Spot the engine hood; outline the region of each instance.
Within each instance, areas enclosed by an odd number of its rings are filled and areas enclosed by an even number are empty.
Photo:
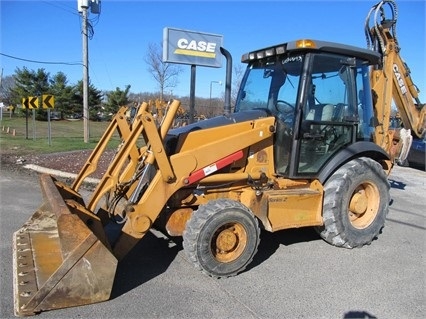
[[[258,109],[260,110],[253,110],[241,112],[233,113],[228,116],[223,115],[204,120],[181,127],[169,130],[168,134],[166,135],[165,142],[165,146],[167,154],[170,155],[174,154],[175,152],[176,145],[180,135],[190,133],[188,132],[204,129],[223,126],[235,123],[243,122],[257,119],[266,117],[270,115],[264,110]]]

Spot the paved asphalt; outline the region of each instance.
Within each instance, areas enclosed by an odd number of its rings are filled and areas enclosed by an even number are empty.
[[[176,243],[150,232],[119,267],[111,300],[93,305],[44,312],[34,317],[43,318],[222,318],[378,318],[382,319],[401,318],[426,318],[426,267],[425,263],[426,241],[426,172],[409,168],[395,167],[390,177],[392,203],[384,231],[371,245],[358,249],[350,250],[331,246],[321,240],[311,228],[281,231],[273,234],[263,232],[258,253],[249,269],[235,277],[217,280],[206,276],[195,270],[185,257],[180,243]],[[21,226],[42,201],[38,180],[34,175],[5,171],[1,171],[0,178],[1,265],[0,318],[13,318],[12,259],[12,233]]]

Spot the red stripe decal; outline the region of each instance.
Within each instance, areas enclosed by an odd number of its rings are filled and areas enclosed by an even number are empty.
[[[207,176],[228,165],[242,158],[243,156],[243,152],[244,151],[240,150],[236,152],[219,160],[218,161],[207,166],[192,173],[188,178],[188,184],[191,184],[198,181]]]

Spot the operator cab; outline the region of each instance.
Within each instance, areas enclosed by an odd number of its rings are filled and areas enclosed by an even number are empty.
[[[242,62],[248,63],[247,69],[242,81],[236,103],[235,112],[242,112],[260,108],[276,118],[276,131],[274,145],[274,161],[277,174],[294,178],[315,177],[339,151],[358,141],[372,141],[374,128],[372,124],[374,118],[369,75],[369,66],[379,63],[379,55],[372,51],[355,47],[321,41],[303,40],[283,44],[243,55]]]

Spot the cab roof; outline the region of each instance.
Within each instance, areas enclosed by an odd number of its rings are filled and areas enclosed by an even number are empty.
[[[345,55],[346,56],[359,58],[368,61],[371,65],[379,64],[382,55],[374,51],[367,49],[354,46],[337,43],[318,40],[301,39],[257,50],[244,54],[241,59],[241,62],[245,63],[249,63],[250,61],[259,60],[279,55],[286,54],[293,52],[312,51],[333,53]]]

